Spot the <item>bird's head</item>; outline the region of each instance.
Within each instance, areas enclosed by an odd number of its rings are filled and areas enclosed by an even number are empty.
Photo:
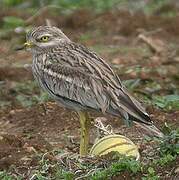
[[[47,49],[52,48],[59,45],[60,44],[66,41],[70,41],[68,37],[58,28],[57,27],[45,26],[41,26],[34,28],[30,31],[27,33],[26,38],[26,42],[24,45],[26,48],[32,51],[41,51]]]

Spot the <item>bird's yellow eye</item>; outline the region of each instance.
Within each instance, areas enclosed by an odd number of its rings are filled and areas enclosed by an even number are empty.
[[[43,42],[47,42],[49,40],[49,36],[44,36],[40,38],[40,41]]]

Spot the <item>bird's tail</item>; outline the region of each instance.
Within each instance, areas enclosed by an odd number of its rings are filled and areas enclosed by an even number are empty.
[[[132,96],[128,93],[127,89],[124,86],[123,91],[119,91],[119,95],[120,103],[119,105],[120,113],[124,118],[124,119],[129,121],[131,120],[137,124],[142,128],[146,130],[152,135],[159,137],[163,137],[164,136],[162,132],[156,127],[154,126],[153,122],[143,106]]]
[[[134,123],[141,128],[146,130],[150,135],[155,136],[161,138],[165,137],[164,136],[164,134],[153,124],[148,125],[143,123],[140,123],[135,121]]]

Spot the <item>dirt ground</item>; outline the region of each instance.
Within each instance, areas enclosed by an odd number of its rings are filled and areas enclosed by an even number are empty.
[[[179,34],[179,26],[178,17],[166,18],[155,15],[148,17],[141,13],[131,14],[128,12],[107,12],[96,16],[86,11],[77,11],[73,15],[59,19],[50,16],[52,22],[56,25],[61,27],[74,41],[82,43],[98,52],[105,60],[111,64],[122,80],[133,80],[140,79],[140,83],[131,88],[133,94],[143,100],[148,112],[150,113],[157,127],[162,128],[166,122],[174,127],[179,127],[179,108],[162,109],[150,103],[147,103],[143,95],[149,96],[149,100],[154,95],[166,95],[179,92],[179,54],[178,50]],[[79,150],[79,124],[77,114],[61,107],[50,99],[44,102],[35,101],[32,105],[24,105],[18,95],[29,100],[33,95],[40,96],[41,92],[34,82],[30,68],[24,64],[31,64],[31,57],[29,53],[24,51],[16,51],[12,50],[16,43],[19,36],[12,35],[12,37],[6,37],[0,41],[0,125],[0,170],[7,170],[10,168],[17,167],[18,171],[13,173],[21,174],[26,173],[25,177],[30,177],[27,173],[38,165],[38,153],[45,153],[53,151],[54,149],[77,153]],[[146,132],[137,127],[127,128],[120,119],[107,116],[108,123],[112,125],[115,131],[128,137],[138,145],[143,160],[147,162],[148,152],[152,149],[152,145],[145,142],[143,137]],[[174,163],[166,167],[166,169],[158,168],[158,173],[162,179],[177,179],[178,174],[174,173],[175,169],[179,166],[179,158]],[[95,137],[95,129],[93,126],[91,136],[91,146]],[[40,18],[33,22],[37,25],[42,24],[42,19]],[[131,179],[127,175],[123,174],[121,179]],[[94,118],[101,115],[92,113]],[[112,179],[119,179],[119,177],[115,177]],[[53,159],[53,155],[48,157]],[[18,15],[23,17],[23,14]]]

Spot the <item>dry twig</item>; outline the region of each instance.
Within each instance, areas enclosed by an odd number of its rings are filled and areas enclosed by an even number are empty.
[[[159,42],[158,40],[158,43],[155,41],[150,37],[145,36],[144,34],[140,34],[138,37],[138,38],[148,45],[152,52],[160,54],[163,50],[162,42],[161,41]]]

